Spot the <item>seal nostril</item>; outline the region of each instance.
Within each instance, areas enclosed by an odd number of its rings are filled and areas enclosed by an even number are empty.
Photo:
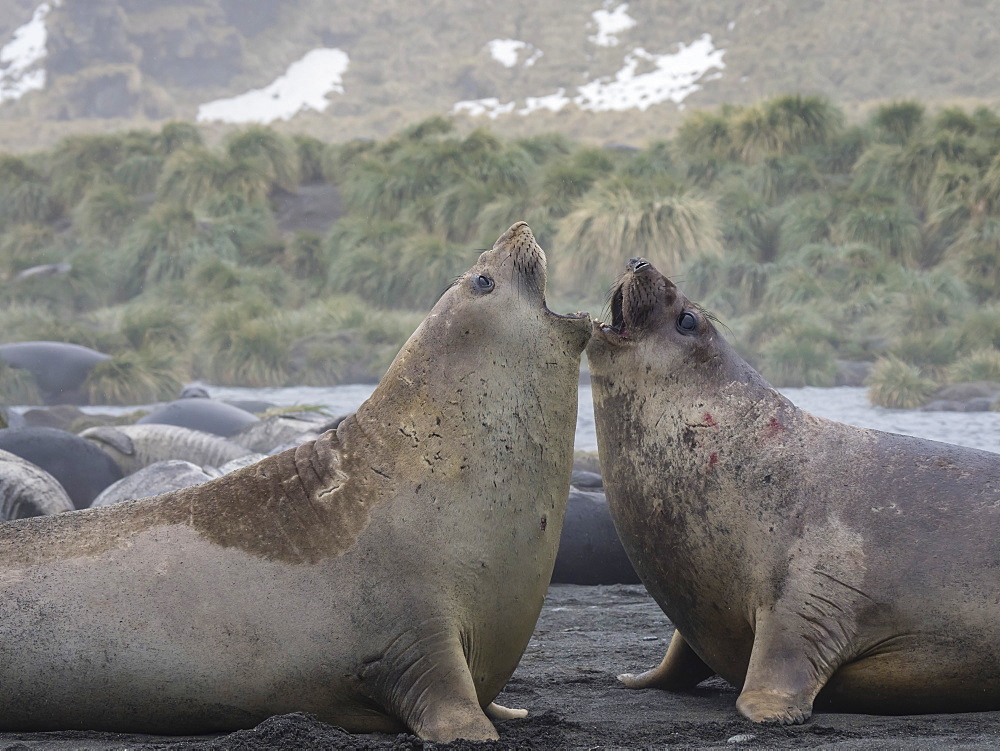
[[[643,257],[636,257],[629,260],[627,267],[629,271],[636,272],[651,265]]]

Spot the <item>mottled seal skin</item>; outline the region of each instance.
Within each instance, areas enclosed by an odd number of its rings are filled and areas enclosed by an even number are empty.
[[[130,475],[153,463],[170,460],[181,460],[204,466],[218,466],[251,453],[248,449],[214,434],[173,425],[159,424],[118,426],[96,426],[82,431],[79,435],[106,453],[120,468],[124,475]]]
[[[491,703],[513,671],[533,631],[552,570],[571,473],[580,356],[592,330],[588,316],[559,317],[544,307],[545,259],[526,224],[516,224],[446,291],[397,356],[371,397],[333,432],[202,485],[147,499],[0,526],[0,685],[12,686],[0,715],[0,729],[82,728],[161,733],[207,732],[254,726],[267,716],[301,710],[353,731],[413,732],[432,741],[497,738],[489,717],[514,714]]]
[[[624,545],[645,585],[678,629],[660,666],[643,674],[620,676],[629,687],[683,689],[716,672],[742,690],[736,705],[743,715],[756,722],[801,723],[810,716],[813,706],[885,714],[1000,709],[1000,487],[1000,455],[845,425],[816,417],[795,407],[734,353],[704,312],[643,259],[633,259],[612,295],[610,325],[597,323],[587,352],[591,370],[598,443],[609,506]]]
[[[0,521],[60,513],[74,510],[73,504],[62,485],[50,474],[36,465],[12,453],[0,449]]]

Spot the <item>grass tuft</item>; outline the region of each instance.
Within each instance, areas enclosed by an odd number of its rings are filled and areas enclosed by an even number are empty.
[[[876,361],[868,381],[868,398],[873,405],[896,409],[915,409],[927,403],[936,386],[934,382],[922,374],[919,368],[891,355]]]

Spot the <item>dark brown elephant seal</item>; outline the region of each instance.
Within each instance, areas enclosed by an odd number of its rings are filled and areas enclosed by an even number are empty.
[[[526,224],[517,223],[447,290],[401,350],[371,397],[335,431],[208,483],[135,502],[0,525],[0,680],[8,689],[0,717],[2,730],[92,729],[178,734],[252,727],[271,715],[300,711],[353,731],[411,732],[434,741],[498,738],[484,708],[496,717],[515,714],[491,703],[511,675],[534,629],[553,566],[571,475],[580,357],[592,330],[589,316],[559,317],[545,307],[546,261]]]
[[[677,628],[661,666],[642,674],[620,676],[630,688],[685,689],[716,672],[742,690],[736,705],[743,715],[756,722],[801,723],[810,716],[814,705],[859,712],[891,714],[999,709],[1000,693],[1000,455],[845,425],[816,417],[795,407],[734,353],[704,312],[647,262],[634,258],[613,292],[610,324],[597,324],[588,350],[599,448],[607,497],[618,532],[645,585]]]

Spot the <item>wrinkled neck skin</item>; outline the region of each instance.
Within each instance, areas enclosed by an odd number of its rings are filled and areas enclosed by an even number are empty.
[[[776,486],[791,471],[780,450],[810,418],[777,392],[733,351],[717,331],[707,351],[689,353],[688,358],[649,335],[616,345],[596,335],[588,349],[600,456],[610,508],[622,540],[639,574],[670,619],[696,646],[702,624],[721,619],[714,603],[744,602],[748,582],[732,574],[734,567],[750,572],[756,557],[770,555],[765,544],[756,549],[754,532],[785,523],[796,499],[775,494],[763,505],[750,488]],[[747,612],[728,614],[749,623],[754,603],[747,603]]]

